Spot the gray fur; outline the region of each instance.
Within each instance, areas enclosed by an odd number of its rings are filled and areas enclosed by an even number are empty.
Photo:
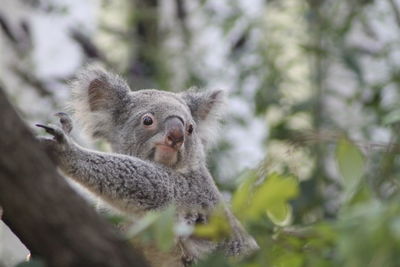
[[[92,136],[107,139],[115,153],[106,153],[89,150],[81,147],[72,141],[68,134],[59,128],[40,125],[57,138],[45,141],[55,152],[60,169],[72,178],[119,209],[128,213],[143,213],[147,211],[161,209],[172,203],[176,205],[179,218],[190,224],[205,223],[212,210],[218,205],[223,203],[222,197],[206,167],[206,147],[212,139],[210,133],[214,131],[224,99],[223,92],[219,90],[201,93],[192,91],[177,94],[156,90],[148,90],[130,91],[126,83],[119,77],[96,67],[89,67],[78,75],[73,85],[73,99],[72,104],[76,118]],[[232,238],[219,244],[210,241],[194,239],[190,237],[179,241],[183,257],[195,260],[217,248],[224,250],[229,255],[245,255],[259,248],[253,238],[248,235],[229,209],[225,205],[225,213],[233,229]],[[184,129],[184,140],[182,145],[176,149],[177,153],[161,150],[156,144],[166,141],[172,130],[168,130],[167,122],[172,118],[177,118],[179,129]],[[175,159],[165,163],[157,160],[158,152],[163,156],[176,155]],[[144,114],[151,114],[154,124],[144,127],[143,118]],[[188,131],[193,124],[193,132]],[[63,126],[64,130],[72,126]],[[65,122],[70,122],[63,116]]]

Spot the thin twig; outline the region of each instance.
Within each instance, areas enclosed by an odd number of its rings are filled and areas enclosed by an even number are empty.
[[[388,0],[391,6],[394,13],[397,24],[400,29],[400,14],[399,7],[398,7],[396,2],[393,0]]]
[[[106,63],[107,63],[105,57],[95,44],[91,41],[89,37],[84,34],[80,31],[75,29],[73,29],[70,34],[73,39],[80,45],[83,51],[88,58],[93,58],[98,59]]]
[[[12,31],[9,24],[8,23],[2,15],[0,13],[0,27],[3,31],[5,35],[6,36],[7,36],[10,41],[14,43],[17,43],[17,39],[13,32]]]

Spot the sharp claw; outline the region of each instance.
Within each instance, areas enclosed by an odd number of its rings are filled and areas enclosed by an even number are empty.
[[[35,126],[42,128],[46,127],[45,126],[41,124],[35,124]]]
[[[61,125],[62,128],[64,132],[68,134],[72,131],[73,127],[72,125],[72,121],[68,114],[67,114],[63,112],[59,112],[53,115],[57,116],[59,118]]]
[[[35,124],[35,126],[42,128],[46,130],[46,132],[50,133],[54,133],[55,131],[53,128],[42,124]]]
[[[47,126],[42,124],[34,124],[38,127],[45,129],[46,132],[54,136],[54,139],[58,141],[59,142],[63,141],[64,137],[63,133],[59,130],[54,128],[54,127]]]

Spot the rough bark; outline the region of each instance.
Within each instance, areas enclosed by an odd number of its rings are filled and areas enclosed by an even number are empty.
[[[48,266],[141,266],[147,266],[140,255],[125,241],[117,235],[112,226],[102,219],[77,195],[57,172],[55,167],[32,134],[19,117],[8,101],[0,87],[0,119],[1,123],[0,138],[0,203],[3,208],[3,220],[31,251],[35,255],[39,257],[46,262]]]

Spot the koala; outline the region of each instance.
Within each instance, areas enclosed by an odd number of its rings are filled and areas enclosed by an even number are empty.
[[[175,204],[177,220],[192,225],[207,223],[209,216],[218,206],[222,205],[227,219],[232,229],[230,237],[223,241],[217,242],[192,236],[177,238],[174,261],[167,266],[187,266],[215,250],[220,250],[230,256],[246,255],[259,248],[256,241],[246,232],[225,203],[206,165],[206,151],[213,139],[213,133],[216,129],[220,110],[224,101],[223,91],[219,90],[200,92],[191,91],[175,93],[151,89],[132,91],[123,79],[100,68],[92,66],[80,72],[72,85],[72,99],[71,104],[77,121],[81,123],[85,130],[95,138],[102,138],[110,144],[113,152],[107,153],[91,150],[82,147],[72,140],[70,133],[72,126],[71,119],[64,113],[59,113],[61,128],[57,126],[37,124],[54,137],[42,139],[61,171],[68,177],[76,181],[117,209],[126,213],[140,215],[153,210],[161,210],[171,204]],[[162,266],[158,263],[153,266]]]

